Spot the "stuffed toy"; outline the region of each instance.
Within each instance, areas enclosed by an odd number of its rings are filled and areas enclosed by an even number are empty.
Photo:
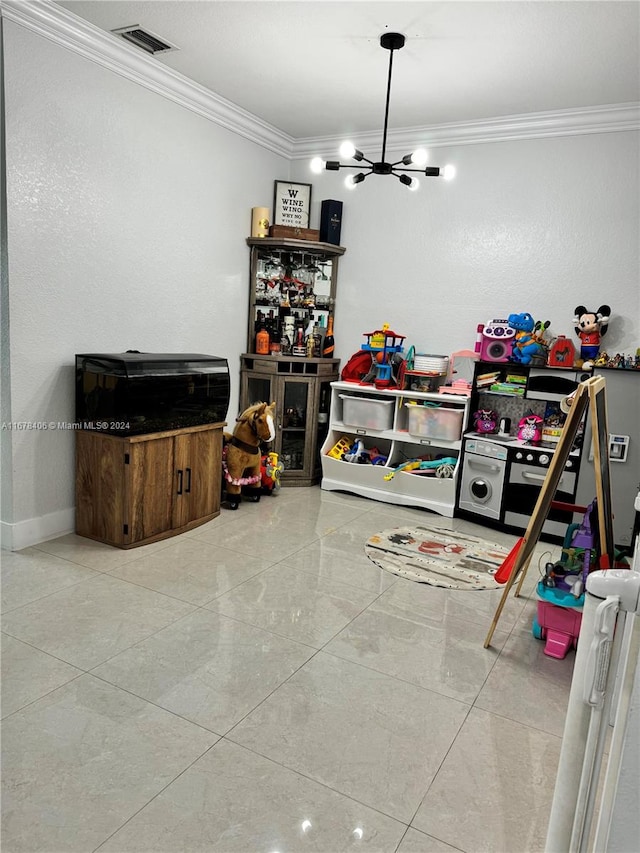
[[[591,367],[599,352],[601,338],[607,331],[611,310],[609,305],[604,304],[595,312],[587,310],[584,306],[580,305],[575,308],[574,323],[575,331],[581,342],[580,355],[582,366],[587,368]]]
[[[516,331],[513,341],[513,350],[509,360],[519,363],[529,364],[536,360],[537,362],[546,361],[546,343],[543,336],[551,321],[541,322],[543,321],[534,322],[533,317],[527,312],[509,314],[508,326]]]
[[[229,509],[237,510],[241,499],[241,493],[250,500],[259,501],[261,492],[261,466],[262,456],[260,448],[261,442],[271,442],[275,436],[274,420],[276,404],[261,402],[248,407],[237,419],[233,434],[223,433],[224,440],[223,455],[223,478],[225,482],[226,500],[225,504]]]

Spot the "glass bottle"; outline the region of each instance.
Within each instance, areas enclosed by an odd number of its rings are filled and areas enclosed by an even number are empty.
[[[292,349],[292,355],[302,357],[306,356],[306,347],[304,339],[304,328],[302,322],[298,322],[296,329],[294,343]]]
[[[263,322],[260,329],[256,335],[256,346],[255,348],[256,354],[268,355],[270,351],[270,336]]]
[[[327,332],[325,336],[323,345],[322,356],[326,358],[333,358],[334,356],[335,345],[333,331],[333,315],[329,315],[328,322]]]

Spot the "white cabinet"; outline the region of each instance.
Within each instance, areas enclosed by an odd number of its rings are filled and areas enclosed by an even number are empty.
[[[342,381],[332,383],[331,419],[328,433],[322,447],[322,489],[350,492],[386,503],[421,507],[448,517],[453,517],[458,474],[462,431],[468,419],[469,398],[447,394],[379,389]],[[365,450],[375,449],[380,456],[387,457],[384,464],[349,462],[331,455],[332,450],[343,438],[347,445],[361,439]],[[390,479],[385,479],[396,467],[410,460],[435,460],[446,457],[454,460],[446,472],[449,476],[441,476],[445,469],[429,468],[398,472]]]

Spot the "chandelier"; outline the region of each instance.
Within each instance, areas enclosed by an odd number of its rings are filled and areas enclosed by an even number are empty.
[[[344,142],[339,149],[341,157],[354,159],[357,163],[367,163],[366,167],[335,161],[324,161],[318,156],[311,161],[311,170],[316,173],[320,173],[324,170],[337,171],[342,168],[363,170],[356,174],[347,176],[344,184],[349,188],[353,188],[371,174],[396,176],[401,182],[412,190],[418,189],[419,185],[418,179],[405,174],[409,172],[422,174],[428,177],[443,177],[448,180],[455,176],[454,166],[436,167],[426,166],[428,155],[426,150],[421,148],[393,163],[386,162],[386,153],[389,107],[394,51],[401,49],[405,43],[405,36],[398,33],[384,33],[380,38],[380,46],[389,52],[389,64],[383,135],[381,159],[377,162],[370,160],[350,142]],[[406,168],[412,165],[420,168]]]

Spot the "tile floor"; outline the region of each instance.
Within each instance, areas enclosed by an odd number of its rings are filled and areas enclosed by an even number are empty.
[[[125,552],[71,534],[16,553],[2,552],[3,853],[102,851],[270,853],[377,851],[384,853],[534,853],[543,849],[574,659],[550,660],[531,633],[539,555],[530,566],[522,598],[509,597],[489,650],[482,646],[502,591],[449,591],[414,583],[382,571],[364,555],[363,544],[373,532],[418,521],[465,529],[510,547],[515,538],[462,522],[343,494],[283,487],[278,495],[244,505],[183,536]]]

